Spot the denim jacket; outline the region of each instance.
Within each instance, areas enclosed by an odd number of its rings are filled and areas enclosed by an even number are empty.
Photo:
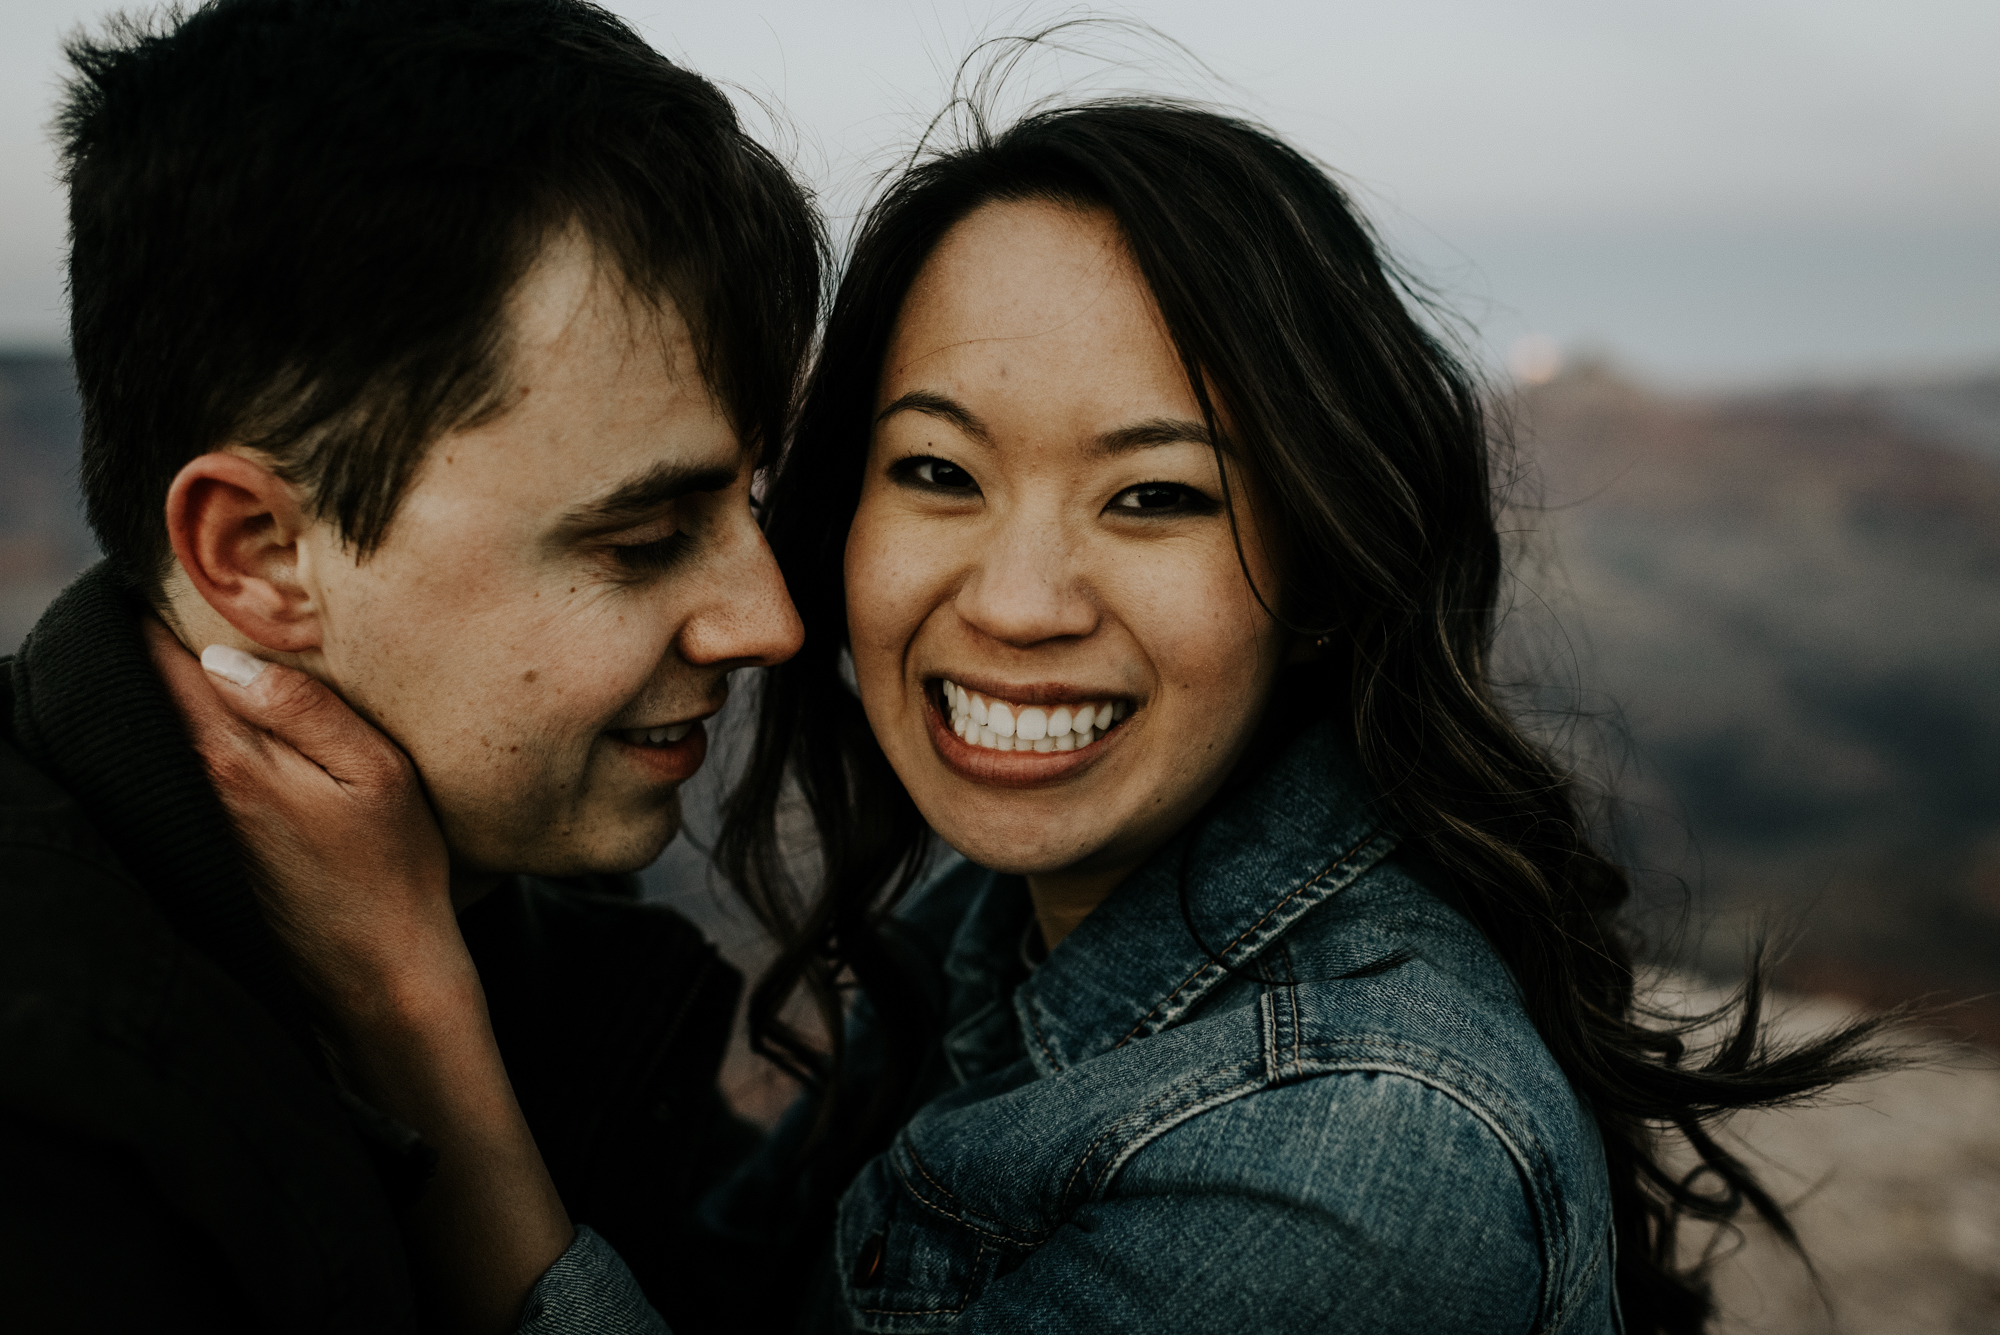
[[[1597,1129],[1526,1017],[1509,972],[1474,928],[1403,858],[1331,727],[1318,725],[1205,824],[1156,855],[1029,972],[1021,943],[1031,915],[1024,882],[958,861],[933,878],[902,916],[943,948],[945,1085],[861,1171],[838,1203],[829,1325],[873,1332],[1256,1330],[1262,1332],[1604,1332],[1616,1330],[1607,1178]]]

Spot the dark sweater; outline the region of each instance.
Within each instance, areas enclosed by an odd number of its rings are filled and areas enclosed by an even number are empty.
[[[51,606],[14,659],[0,659],[0,1286],[9,1330],[394,1331],[417,1327],[397,1213],[421,1188],[425,1152],[406,1131],[338,1090],[328,1073],[304,997],[259,909],[220,803],[149,660],[138,628],[143,609],[102,565],[84,574]],[[601,877],[563,883],[517,877],[461,916],[514,1087],[572,1217],[607,1236],[646,1284],[668,1251],[672,1221],[741,1134],[715,1097],[714,1080],[740,982],[689,923],[636,900],[636,877]]]

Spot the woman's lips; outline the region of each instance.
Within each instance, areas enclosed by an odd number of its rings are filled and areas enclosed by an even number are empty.
[[[606,733],[607,737],[618,754],[644,773],[649,782],[677,785],[691,778],[705,761],[707,746],[706,729],[700,720],[688,725],[675,725],[671,727]],[[677,740],[667,741],[663,739],[677,734]],[[651,739],[657,736],[663,740],[656,742]]]
[[[1083,692],[1061,687],[1035,686],[1029,694],[1007,695],[971,690],[946,677],[937,683],[941,712],[948,716],[950,730],[968,744],[1002,753],[1028,751],[1043,753],[1082,750],[1106,734],[1131,713],[1130,700],[1114,694]]]
[[[1064,751],[1001,751],[969,743],[956,735],[941,709],[942,691],[934,686],[922,690],[924,716],[935,749],[947,766],[971,781],[998,787],[1023,788],[1053,783],[1070,778],[1096,764],[1117,741],[1124,729],[1114,728],[1083,748]]]

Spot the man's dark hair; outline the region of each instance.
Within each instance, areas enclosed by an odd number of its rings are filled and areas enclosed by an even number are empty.
[[[229,442],[263,450],[362,556],[381,542],[430,441],[501,411],[506,387],[505,300],[549,238],[575,223],[643,300],[675,302],[692,329],[702,373],[748,444],[779,443],[817,315],[824,240],[806,194],[744,131],[718,88],[663,58],[620,20],[582,0],[213,0],[150,22],[116,17],[100,39],[78,34],[66,46],[76,72],[57,124],[70,193],[72,340],[84,415],[82,478],[90,519],[107,554],[135,584],[155,595],[172,558],[162,512],[168,485],[187,460]]]

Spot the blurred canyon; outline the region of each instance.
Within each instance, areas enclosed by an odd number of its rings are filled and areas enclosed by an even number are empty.
[[[1742,1119],[1735,1133],[1797,1215],[1833,1305],[1823,1306],[1806,1271],[1758,1228],[1719,1268],[1728,1331],[2000,1332],[2000,813],[2000,374],[1705,395],[1653,393],[1606,362],[1542,356],[1507,407],[1520,453],[1508,491],[1516,573],[1499,657],[1521,707],[1617,796],[1619,853],[1636,871],[1635,922],[1663,962],[1725,989],[1740,975],[1746,939],[1763,931],[1779,950],[1778,982],[1802,1003],[1789,1025],[1811,1027],[1844,1008],[1927,1001],[1955,1042],[1944,1064],[1847,1091],[1842,1105]],[[59,355],[0,356],[0,653],[13,650],[48,600],[95,552],[76,499],[77,408],[68,365]],[[685,795],[691,830],[648,874],[649,893],[700,919],[748,973],[761,964],[756,934],[709,874],[702,850],[733,749],[726,714],[711,764]],[[744,1111],[768,1118],[787,1091],[738,1041],[725,1078]]]

